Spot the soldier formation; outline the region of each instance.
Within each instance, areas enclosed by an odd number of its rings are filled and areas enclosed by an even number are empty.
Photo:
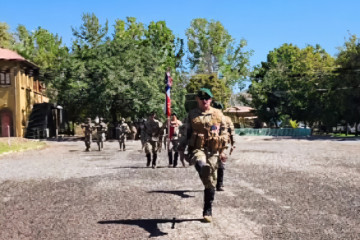
[[[204,186],[204,196],[203,217],[205,222],[212,222],[212,205],[215,195],[215,190],[220,191],[224,191],[224,178],[225,162],[235,147],[234,130],[234,126],[230,118],[223,115],[222,111],[223,105],[212,101],[213,96],[209,88],[200,88],[196,96],[198,107],[189,111],[187,118],[182,122],[177,119],[176,113],[172,113],[170,120],[164,124],[157,120],[155,112],[150,113],[147,120],[140,122],[138,134],[142,144],[142,149],[145,149],[146,161],[146,166],[156,169],[157,165],[157,153],[161,150],[163,140],[165,148],[168,150],[169,167],[177,167],[179,157],[184,168],[186,159],[190,165],[194,165]],[[97,136],[97,142],[99,151],[103,150],[103,144],[107,127],[102,118],[97,125],[92,124],[89,117],[86,122],[80,126],[84,129],[86,151],[91,151],[92,132],[96,130]],[[125,122],[125,118],[122,118],[116,129],[120,150],[126,151],[125,143],[127,134],[132,134],[131,138],[135,139],[136,129],[132,130]],[[168,125],[169,131],[165,135],[164,131]],[[225,152],[230,149],[229,154]]]

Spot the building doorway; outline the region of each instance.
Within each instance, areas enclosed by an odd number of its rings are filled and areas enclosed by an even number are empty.
[[[0,137],[6,137],[13,136],[13,126],[12,113],[10,110],[6,109],[0,111],[0,126],[1,124],[0,133]]]

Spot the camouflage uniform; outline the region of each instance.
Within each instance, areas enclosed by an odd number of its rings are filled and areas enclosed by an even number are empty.
[[[102,151],[103,149],[103,143],[106,139],[105,132],[106,134],[107,129],[107,125],[103,122],[103,118],[100,118],[100,122],[95,126],[97,131],[97,142],[99,151]]]
[[[220,110],[210,107],[211,108],[203,113],[199,108],[194,109],[189,112],[188,117],[186,136],[185,140],[188,145],[188,149],[190,156],[190,162],[195,163],[195,167],[205,187],[204,194],[204,206],[203,215],[205,221],[211,221],[212,209],[212,203],[214,199],[217,176],[218,160],[219,156],[224,150],[228,137],[227,138],[226,125],[224,116]],[[182,151],[184,148],[184,140],[182,140],[180,148]]]
[[[94,130],[94,125],[95,124],[91,123],[91,118],[88,118],[88,119],[87,123],[82,124],[81,127],[82,128],[84,129],[85,138],[84,140],[86,148],[85,152],[86,151],[91,151],[92,134],[92,133]]]
[[[117,127],[118,134],[118,138],[120,149],[121,150],[125,151],[125,147],[126,135],[130,133],[131,132],[129,127],[127,123],[125,123],[125,119],[121,119],[121,121],[119,125]]]
[[[147,165],[149,168],[151,161],[151,152],[153,156],[152,163],[152,168],[156,168],[157,153],[158,149],[160,131],[162,126],[162,123],[154,118],[154,120],[150,116],[149,119],[144,123],[144,127],[141,134],[142,138],[144,142],[145,151],[147,159]]]
[[[182,126],[182,122],[179,120],[175,119],[175,120],[170,121],[170,128],[172,132],[171,138],[170,140],[172,147],[170,147],[168,148],[168,152],[169,166],[173,165],[173,167],[176,167],[177,165],[178,158],[179,154],[178,150],[179,140],[179,127]],[[183,159],[182,162],[183,166],[185,166]],[[174,159],[173,156],[173,151],[174,153]]]

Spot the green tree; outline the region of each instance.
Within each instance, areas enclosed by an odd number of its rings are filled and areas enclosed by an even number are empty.
[[[0,22],[0,48],[5,48],[10,49],[12,46],[15,40],[13,36],[9,31],[9,27],[7,23],[3,22]]]
[[[360,39],[355,36],[357,35],[351,35],[349,40],[345,42],[343,47],[339,49],[338,58],[337,56],[336,62],[339,67],[337,71],[337,75],[335,80],[334,91],[334,95],[341,96],[338,102],[338,107],[341,107],[342,111],[341,117],[346,123],[353,124],[358,124],[360,117],[360,106],[359,108],[360,97]],[[358,135],[358,132],[355,133]]]
[[[48,86],[51,89],[56,76],[60,74],[62,62],[68,57],[68,50],[66,46],[62,44],[62,39],[57,35],[52,34],[48,30],[38,27],[34,32],[30,32],[22,24],[17,27],[17,34],[19,41],[14,44],[13,48],[22,56],[36,64],[40,69],[39,76],[40,80],[44,81]]]
[[[258,115],[265,121],[274,123],[277,127],[277,122],[288,117],[294,120],[302,121],[311,125],[315,122],[323,120],[323,114],[327,111],[330,104],[325,101],[329,99],[326,92],[320,90],[329,88],[332,80],[332,72],[334,68],[334,59],[319,46],[307,46],[304,50],[290,44],[285,44],[269,53],[267,58],[267,62],[263,62],[261,66],[256,67],[252,74],[252,84],[249,91],[253,97],[252,105],[258,111]]]
[[[186,87],[187,92],[190,93],[196,93],[200,89],[198,88],[204,87],[209,88],[212,92],[214,96],[213,99],[215,101],[219,101],[223,103],[227,103],[230,97],[231,93],[230,89],[225,85],[224,81],[218,78],[216,74],[199,74],[192,76],[189,83]]]
[[[211,20],[210,22],[202,17],[192,20],[189,28],[187,29],[186,34],[188,41],[189,56],[188,59],[191,69],[198,73],[202,73],[211,74],[215,72],[219,72],[223,76],[222,79],[227,87],[231,88],[240,83],[248,76],[249,70],[249,58],[253,51],[245,51],[244,49],[248,43],[243,39],[237,44],[222,24],[218,21]]]

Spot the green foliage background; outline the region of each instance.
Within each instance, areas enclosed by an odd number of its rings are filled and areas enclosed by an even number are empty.
[[[9,32],[9,27],[5,22],[0,22],[0,47],[12,49],[40,67],[39,78],[47,84],[47,94],[53,102],[63,106],[67,110],[69,121],[80,122],[86,117],[102,116],[108,121],[117,121],[121,116],[133,120],[145,117],[149,111],[156,111],[160,117],[164,118],[165,85],[164,81],[165,71],[170,71],[173,78],[173,85],[171,95],[173,109],[181,119],[187,114],[184,106],[186,93],[195,93],[199,87],[209,87],[214,95],[214,100],[220,101],[228,107],[233,88],[241,87],[244,80],[251,79],[251,84],[248,90],[251,98],[247,99],[242,97],[242,101],[255,108],[259,118],[270,126],[290,126],[290,120],[312,127],[321,125],[328,129],[338,124],[359,123],[360,117],[360,40],[352,34],[340,49],[336,57],[330,56],[320,45],[308,46],[302,49],[290,43],[285,43],[269,52],[266,61],[250,70],[249,57],[253,54],[253,50],[246,50],[247,42],[243,39],[236,41],[219,21],[196,18],[191,21],[189,27],[186,31],[187,45],[185,50],[184,40],[176,37],[165,21],[151,22],[147,25],[132,17],[117,19],[113,25],[113,32],[109,32],[108,22],[100,23],[95,14],[84,13],[81,26],[72,29],[74,38],[72,45],[68,47],[63,44],[61,37],[40,27],[33,31],[28,31],[24,25],[19,25],[14,33]]]

